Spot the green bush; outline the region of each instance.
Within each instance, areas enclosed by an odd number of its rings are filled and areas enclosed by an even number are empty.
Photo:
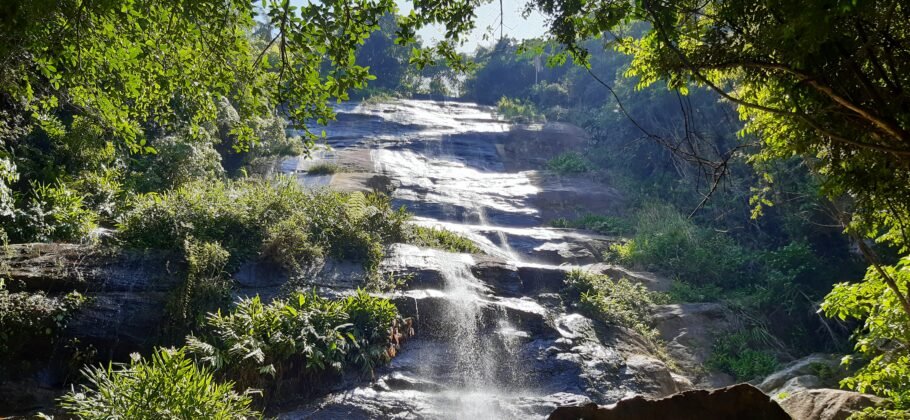
[[[306,172],[311,175],[328,175],[337,173],[342,171],[343,167],[333,163],[326,162],[322,163],[319,163],[309,167]]]
[[[191,238],[203,242],[219,242],[230,254],[230,267],[235,268],[240,261],[254,257],[269,227],[306,205],[309,198],[291,178],[279,178],[273,182],[260,179],[248,179],[237,181],[191,182],[165,194],[148,194],[140,197],[118,226],[118,237],[127,247],[182,251],[186,239]]]
[[[767,346],[761,338],[769,333],[759,328],[751,328],[720,337],[715,340],[712,353],[706,364],[709,368],[721,371],[732,375],[742,382],[766,376],[773,372],[779,365],[777,358],[770,352],[766,350]]]
[[[871,393],[890,399],[897,409],[906,410],[910,409],[910,336],[910,321],[897,295],[887,284],[880,272],[874,267],[869,267],[863,281],[859,283],[839,283],[825,298],[822,308],[826,315],[844,320],[859,320],[861,325],[854,335],[856,356],[850,355],[844,358],[844,363],[861,362],[862,366],[854,373],[841,381],[842,387],[865,393]],[[904,256],[894,266],[881,266],[882,271],[888,275],[906,296],[910,282],[910,256]]]
[[[566,281],[569,295],[578,297],[581,309],[589,315],[598,319],[635,330],[645,337],[653,341],[657,340],[657,333],[651,326],[651,317],[653,305],[668,303],[668,297],[662,293],[650,291],[644,286],[624,278],[615,280],[605,275],[588,273],[578,270],[574,270],[569,273]]]
[[[222,164],[222,158],[214,146],[219,141],[214,133],[209,130],[202,130],[194,134],[184,130],[180,132],[162,136],[150,140],[149,145],[154,148],[154,153],[141,154],[130,162],[131,167],[130,176],[127,180],[130,189],[138,192],[161,191],[178,187],[191,182],[212,181],[222,178],[225,174]]]
[[[51,297],[42,292],[18,292],[12,293],[4,288],[0,279],[0,362],[0,372],[10,369],[27,368],[23,363],[27,360],[40,360],[52,350],[60,332],[72,316],[85,302],[85,298],[76,291],[61,297]],[[19,361],[19,366],[7,365],[13,361]]]
[[[408,241],[410,243],[419,246],[441,249],[449,252],[462,253],[480,253],[481,251],[474,242],[462,236],[447,230],[420,226],[415,226]]]
[[[612,216],[606,216],[591,214],[587,214],[579,218],[571,220],[563,218],[555,219],[550,222],[551,227],[564,228],[585,229],[606,235],[622,235],[632,232],[632,227],[626,219]]]
[[[202,363],[213,368],[222,377],[236,381],[240,387],[254,387],[268,390],[277,383],[290,379],[302,379],[328,371],[340,371],[352,366],[361,368],[365,373],[371,373],[375,366],[388,360],[389,334],[398,317],[397,309],[387,300],[359,291],[355,295],[337,300],[324,299],[313,293],[297,293],[286,300],[279,299],[265,305],[258,297],[241,300],[230,314],[210,314],[206,331],[202,336],[187,338],[187,347]]]
[[[83,195],[71,186],[61,182],[54,184],[44,184],[38,183],[32,184],[32,196],[25,208],[19,211],[12,235],[15,242],[30,241],[48,242],[53,241],[75,242],[84,241],[97,226],[98,215],[89,209],[83,201]]]
[[[219,306],[230,290],[229,276],[242,262],[256,258],[264,258],[276,262],[294,275],[301,274],[307,266],[323,256],[362,262],[369,275],[375,275],[384,254],[384,244],[404,242],[408,234],[410,216],[403,208],[393,209],[389,198],[380,194],[344,193],[329,191],[305,192],[290,178],[280,178],[274,181],[256,179],[222,182],[192,182],[165,194],[151,194],[141,197],[131,211],[126,214],[119,226],[119,238],[127,247],[171,250],[182,254],[187,263],[188,270],[185,284],[174,298],[173,319],[193,324],[206,312]]]
[[[582,155],[576,152],[564,152],[551,159],[547,163],[547,168],[560,174],[574,174],[587,172],[592,170],[593,168],[592,164]]]
[[[272,261],[280,265],[289,273],[301,273],[309,266],[324,256],[324,250],[314,242],[307,227],[310,219],[304,214],[299,212],[293,214],[286,219],[268,228],[268,232],[263,244],[263,248],[261,254],[264,259]]]
[[[497,103],[497,109],[499,114],[507,120],[520,123],[526,123],[543,122],[544,118],[543,114],[539,112],[536,106],[532,101],[523,101],[519,99],[511,99],[503,96]]]
[[[229,303],[232,281],[225,270],[230,254],[216,242],[201,242],[191,238],[185,241],[184,248],[184,254],[187,265],[187,271],[185,280],[181,288],[177,290],[170,304],[170,321],[178,328],[200,326],[204,320],[203,314],[212,311]]]
[[[700,286],[691,284],[677,280],[673,280],[668,294],[673,302],[715,302],[721,300],[727,296],[724,290],[716,285],[709,284]]]
[[[218,383],[208,368],[196,366],[185,354],[183,349],[176,350],[158,349],[148,361],[137,356],[127,365],[112,365],[84,369],[84,376],[88,383],[60,398],[60,407],[68,413],[82,419],[217,419],[222,420],[233,419],[240,420],[261,416],[251,408],[252,399],[248,396],[236,393],[231,382]]]
[[[697,226],[670,206],[652,204],[645,207],[638,212],[635,230],[636,234],[628,243],[611,247],[613,259],[625,264],[663,272],[677,277],[681,280],[695,285],[714,284],[723,284],[737,278],[744,265],[745,251],[728,236]]]
[[[883,407],[867,407],[861,411],[855,412],[850,415],[846,420],[910,420],[910,411],[904,410],[896,410]]]

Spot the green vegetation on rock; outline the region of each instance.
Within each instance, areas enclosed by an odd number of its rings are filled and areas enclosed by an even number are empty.
[[[498,114],[507,120],[519,123],[532,123],[545,121],[544,116],[539,112],[534,104],[530,102],[524,102],[521,100],[502,97],[496,104]]]
[[[768,350],[768,331],[758,328],[753,328],[731,333],[717,338],[714,344],[711,355],[706,364],[709,368],[718,370],[732,375],[739,381],[747,381],[762,378],[772,373],[780,365],[777,357]]]
[[[472,241],[460,235],[447,230],[432,227],[414,226],[409,237],[408,242],[415,245],[440,249],[451,252],[462,253],[481,253],[480,248]]]
[[[390,352],[392,328],[399,323],[398,311],[388,300],[374,297],[360,290],[354,295],[337,300],[324,299],[313,293],[296,293],[286,299],[277,299],[265,305],[258,297],[241,300],[229,314],[216,313],[209,315],[206,327],[200,335],[187,337],[188,349],[203,365],[213,368],[218,377],[233,380],[242,389],[250,387],[264,390],[267,394],[277,391],[278,386],[290,380],[301,381],[317,378],[325,372],[339,372],[354,366],[369,375],[377,365],[387,362],[394,353]]]
[[[578,218],[572,219],[559,218],[553,220],[549,223],[552,227],[563,228],[572,228],[589,230],[606,235],[624,235],[632,232],[632,228],[626,219],[613,216],[606,216],[591,214],[586,214]]]
[[[59,343],[59,335],[75,311],[85,304],[86,298],[77,292],[72,292],[62,296],[50,296],[43,292],[11,292],[4,287],[0,278],[0,361],[0,373],[7,375],[13,374],[18,370],[27,370],[32,362],[40,363]]]
[[[158,349],[147,359],[135,354],[130,363],[85,368],[83,372],[86,382],[61,398],[60,407],[68,413],[81,419],[133,418],[138,419],[166,418],[183,419],[200,418],[224,420],[239,420],[260,417],[259,413],[251,408],[252,400],[251,396],[236,392],[232,382],[218,382],[209,368],[196,365],[183,349]]]
[[[651,315],[654,305],[668,303],[668,296],[662,293],[650,291],[643,285],[632,281],[626,278],[612,279],[605,275],[589,273],[578,270],[572,270],[566,279],[568,295],[577,296],[580,309],[589,315],[600,320],[634,330],[654,344],[658,342],[658,334],[651,324]]]

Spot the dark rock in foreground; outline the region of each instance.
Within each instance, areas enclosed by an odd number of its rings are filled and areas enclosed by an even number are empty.
[[[595,404],[576,407],[559,407],[548,418],[552,420],[639,420],[667,419],[684,420],[728,419],[747,420],[787,420],[792,419],[776,402],[756,388],[746,383],[716,390],[696,390],[679,393],[663,399],[651,400],[640,396],[620,401],[613,408],[599,407]]]

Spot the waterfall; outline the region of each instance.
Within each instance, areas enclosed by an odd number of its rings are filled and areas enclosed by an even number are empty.
[[[395,181],[394,204],[406,206],[420,225],[446,229],[471,239],[486,255],[474,256],[402,244],[394,246],[383,262],[387,272],[412,273],[419,279],[391,296],[402,311],[417,319],[417,336],[407,342],[391,364],[377,372],[377,381],[330,395],[321,403],[285,416],[289,418],[373,418],[486,419],[543,418],[558,401],[578,401],[590,382],[606,376],[612,353],[595,344],[575,345],[582,335],[558,330],[549,324],[560,316],[547,304],[558,307],[559,275],[563,267],[526,263],[543,257],[560,258],[555,251],[567,241],[587,242],[561,230],[539,227],[541,215],[533,200],[543,190],[535,183],[533,171],[508,172],[499,151],[507,126],[494,118],[489,109],[475,105],[402,100],[389,104],[371,104],[342,109],[359,116],[350,120],[363,122],[367,128],[349,124],[329,129],[329,139],[339,139],[333,158],[352,167],[360,166],[365,174],[336,174],[340,186],[350,186],[375,174]],[[626,390],[618,388],[609,391],[619,396]],[[587,368],[596,376],[580,375]]]

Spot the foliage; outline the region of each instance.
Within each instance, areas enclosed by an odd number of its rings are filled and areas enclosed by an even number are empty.
[[[861,411],[855,412],[850,415],[846,420],[910,420],[910,411],[902,410],[896,410],[880,407],[867,407]]]
[[[229,276],[245,261],[260,258],[276,262],[296,278],[324,256],[362,262],[370,275],[374,275],[384,254],[383,245],[405,241],[408,230],[407,222],[410,216],[403,208],[393,209],[389,198],[378,194],[344,193],[329,191],[304,192],[291,177],[271,180],[249,178],[243,180],[219,182],[192,182],[164,194],[150,194],[140,197],[120,223],[117,237],[125,246],[134,248],[168,250],[181,254],[187,263],[186,279],[183,287],[175,295],[169,308],[177,326],[198,324],[205,313],[220,306],[229,294],[231,284]]]
[[[263,259],[275,262],[282,266],[289,273],[303,273],[305,268],[313,264],[324,256],[324,250],[318,245],[314,243],[307,228],[310,220],[302,213],[294,213],[287,218],[268,228],[268,232],[263,244],[261,255]]]
[[[578,218],[571,220],[563,218],[555,219],[550,222],[551,226],[559,228],[568,228],[585,229],[606,235],[623,235],[631,232],[632,228],[625,218],[592,214],[588,213]]]
[[[0,371],[17,368],[12,363],[23,360],[39,359],[52,350],[59,334],[73,315],[85,302],[85,298],[77,292],[72,292],[63,296],[49,296],[42,292],[10,292],[0,284],[0,357],[3,361],[3,366]]]
[[[89,235],[97,226],[97,214],[87,208],[80,193],[64,183],[58,183],[54,185],[35,184],[32,191],[33,195],[25,208],[16,211],[16,223],[12,225],[14,230],[10,233],[14,241],[25,239],[44,241],[81,241],[87,239]]]
[[[307,173],[311,175],[328,175],[337,173],[342,171],[342,167],[336,164],[332,163],[321,163],[310,166],[307,170]]]
[[[273,182],[259,179],[219,182],[195,181],[163,194],[149,194],[139,197],[131,210],[122,219],[118,227],[118,238],[128,247],[181,251],[187,238],[203,242],[217,242],[230,253],[229,270],[235,268],[243,260],[254,256],[266,233],[266,228],[291,214],[297,209],[304,207],[308,197],[290,178],[281,178]]]
[[[551,159],[547,163],[547,168],[560,174],[574,174],[587,172],[592,170],[592,166],[580,153],[574,152],[565,152]]]
[[[153,139],[148,143],[155,148],[156,153],[147,155],[135,160],[132,166],[133,174],[128,181],[132,188],[141,192],[160,191],[175,188],[196,181],[214,181],[224,176],[224,170],[222,166],[222,157],[215,148],[216,137],[208,131],[204,131],[193,136],[188,132],[177,133]]]
[[[670,206],[653,204],[638,211],[634,237],[625,244],[615,245],[611,248],[619,261],[630,265],[654,269],[675,275],[681,280],[696,285],[711,283],[717,284],[736,276],[738,271],[742,268],[743,250],[727,236],[697,226]]]
[[[907,381],[910,376],[910,320],[893,290],[887,286],[885,277],[874,267],[870,267],[862,283],[838,283],[821,306],[826,315],[844,320],[853,319],[862,321],[862,325],[854,332],[855,350],[865,364],[852,375],[841,381],[841,386],[863,392],[872,393],[890,398],[898,409],[910,409],[910,385]],[[898,285],[903,292],[907,293],[910,282],[910,257],[904,257],[896,265],[881,267],[883,272]],[[851,363],[853,358],[849,356],[844,359],[844,363]]]
[[[605,275],[589,273],[578,270],[574,270],[569,273],[566,281],[569,293],[578,296],[580,308],[592,316],[607,322],[616,324],[636,331],[646,338],[653,341],[657,340],[657,332],[650,325],[652,307],[657,304],[668,303],[668,298],[665,294],[650,291],[643,285],[624,278],[614,280]]]
[[[398,316],[397,309],[387,300],[371,296],[365,292],[359,291],[354,295],[338,300],[327,300],[314,293],[297,293],[285,300],[281,298],[265,305],[258,297],[241,300],[230,314],[209,314],[207,332],[201,336],[187,338],[188,350],[205,365],[213,368],[219,376],[235,380],[240,387],[269,388],[268,383],[275,384],[287,379],[302,379],[327,371],[339,371],[351,366],[359,367],[366,373],[371,373],[375,366],[388,360],[389,334]]]
[[[182,286],[176,292],[170,304],[170,322],[182,326],[196,327],[202,324],[204,320],[202,314],[215,310],[228,302],[232,283],[225,269],[230,255],[218,242],[201,242],[189,237],[184,244],[184,255],[187,265],[186,277]]]
[[[98,419],[123,418],[148,419],[152,418],[175,419],[207,418],[212,419],[246,419],[260,416],[251,407],[252,400],[249,396],[238,394],[233,390],[234,384],[228,382],[218,383],[209,368],[196,366],[183,349],[157,349],[148,360],[140,358],[136,353],[129,365],[113,365],[84,368],[83,373],[87,383],[60,398],[60,406],[68,413],[82,419]]]
[[[727,295],[721,287],[713,284],[709,284],[700,286],[678,280],[673,280],[668,294],[674,302],[711,302],[723,300]]]
[[[719,370],[731,374],[739,380],[744,381],[766,376],[774,371],[779,365],[777,358],[766,350],[767,346],[762,338],[767,332],[759,328],[753,328],[736,332],[717,338],[714,344],[712,354],[706,364],[709,368]]]
[[[378,22],[378,27],[357,51],[356,56],[357,63],[367,67],[372,75],[376,75],[376,80],[370,83],[369,90],[377,89],[399,92],[403,90],[409,71],[409,61],[411,49],[407,46],[396,43],[397,33],[400,29],[395,15],[390,13],[382,16]],[[415,42],[419,46],[419,41]]]
[[[507,120],[519,123],[531,123],[544,121],[543,115],[539,113],[534,104],[530,102],[524,102],[518,99],[511,99],[503,96],[496,104],[498,114]]]
[[[461,253],[480,253],[481,251],[474,242],[462,236],[447,230],[430,227],[414,226],[408,242],[415,245],[440,249],[450,252]]]

